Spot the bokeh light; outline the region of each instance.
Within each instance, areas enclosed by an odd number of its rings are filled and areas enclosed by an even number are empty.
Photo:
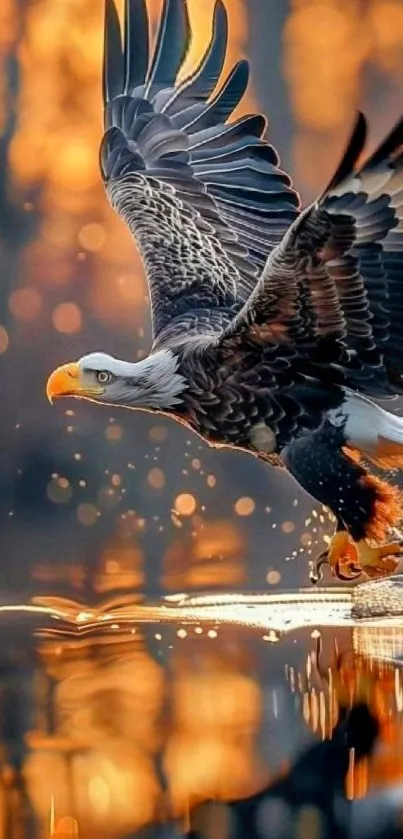
[[[2,354],[6,352],[9,345],[9,336],[7,331],[5,327],[1,325],[0,326],[0,354]]]
[[[42,303],[40,294],[35,288],[22,288],[14,291],[10,294],[9,301],[9,308],[14,317],[24,321],[34,321],[41,310]]]
[[[195,498],[192,494],[188,493],[181,493],[176,497],[174,506],[177,513],[184,516],[190,516],[195,512],[197,503]]]
[[[235,504],[235,511],[238,516],[244,517],[249,516],[254,512],[255,508],[255,502],[252,498],[248,497],[242,497],[237,500]]]
[[[80,523],[84,525],[89,527],[95,524],[98,516],[98,511],[95,505],[91,503],[80,503],[77,508],[77,517]]]
[[[75,303],[69,302],[58,304],[53,313],[52,318],[53,325],[56,330],[62,333],[69,334],[77,332],[81,329],[82,321],[81,313],[79,308]]]

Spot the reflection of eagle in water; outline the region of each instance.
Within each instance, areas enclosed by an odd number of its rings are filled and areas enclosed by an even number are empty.
[[[381,574],[394,568],[400,544],[380,545],[400,514],[398,490],[368,473],[361,462],[371,460],[383,469],[403,465],[403,420],[380,408],[370,397],[383,399],[403,392],[403,125],[402,121],[364,165],[358,165],[367,132],[364,116],[359,115],[341,164],[324,193],[303,212],[289,177],[280,168],[277,154],[264,138],[265,119],[257,114],[227,121],[243,96],[248,82],[248,62],[239,61],[217,92],[227,45],[227,17],[221,0],[216,2],[212,39],[197,69],[186,80],[175,82],[189,47],[190,32],[185,0],[165,0],[154,52],[149,59],[146,0],[127,0],[123,47],[116,8],[107,0],[104,74],[105,132],[101,147],[101,169],[111,204],[131,228],[144,262],[151,295],[154,341],[149,357],[134,364],[97,351],[54,371],[48,382],[48,396],[74,396],[110,404],[160,411],[186,423],[211,443],[246,449],[269,461],[281,460],[302,487],[334,512],[338,525],[327,555],[335,572]]]

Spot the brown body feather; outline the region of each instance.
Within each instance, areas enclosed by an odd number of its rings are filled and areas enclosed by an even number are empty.
[[[396,486],[368,472],[359,479],[360,486],[375,491],[375,498],[372,515],[368,519],[366,525],[366,534],[367,538],[380,541],[386,538],[391,528],[398,525],[401,521],[403,516],[403,492]],[[363,460],[371,459],[376,466],[380,465],[379,461],[362,455],[359,451],[347,447],[343,447],[344,454],[355,463],[361,465]],[[381,461],[383,470],[389,468]]]
[[[387,482],[369,473],[359,480],[361,485],[375,490],[376,498],[373,508],[373,515],[366,523],[366,534],[367,538],[379,541],[384,540],[392,527],[396,527],[402,519],[403,505],[403,496],[402,491],[398,487]]]

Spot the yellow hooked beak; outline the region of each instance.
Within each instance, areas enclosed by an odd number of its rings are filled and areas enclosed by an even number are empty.
[[[61,366],[54,370],[47,381],[46,394],[51,404],[54,398],[63,397],[93,397],[104,392],[104,388],[94,386],[94,381],[88,381],[86,375],[80,369],[78,363],[70,363]]]

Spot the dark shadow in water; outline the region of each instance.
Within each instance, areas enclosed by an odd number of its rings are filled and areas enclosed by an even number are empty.
[[[230,803],[228,807],[228,835],[237,839],[248,837],[252,839],[291,839],[310,836],[315,839],[351,839],[361,834],[360,828],[361,818],[359,811],[352,815],[353,804],[346,799],[344,790],[352,748],[358,763],[372,753],[379,733],[379,724],[366,705],[362,704],[349,709],[342,709],[337,723],[329,739],[303,752],[285,777],[248,799]],[[197,839],[214,833],[214,804],[210,813],[206,807],[194,816],[195,826],[187,835],[189,839]],[[392,814],[386,832],[367,833],[367,837],[392,837],[391,830],[394,813]]]

